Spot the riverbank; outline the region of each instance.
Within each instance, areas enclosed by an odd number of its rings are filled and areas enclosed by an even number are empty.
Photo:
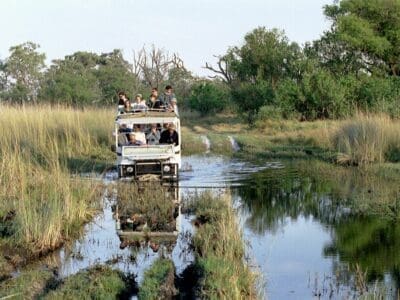
[[[194,113],[183,113],[182,122],[186,128],[186,134],[198,135],[198,139],[192,138],[190,148],[201,152],[205,146],[201,147],[202,137],[206,136],[209,140],[211,152],[251,160],[258,160],[274,158],[279,159],[307,159],[311,158],[342,165],[364,166],[376,163],[395,163],[400,161],[400,122],[383,115],[358,115],[351,119],[337,120],[322,120],[310,122],[302,122],[294,120],[271,120],[259,121],[251,127],[234,114],[222,114],[202,118]],[[239,146],[236,150],[232,141],[236,141]]]

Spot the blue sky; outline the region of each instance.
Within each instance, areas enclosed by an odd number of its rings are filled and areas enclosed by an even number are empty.
[[[154,44],[171,52],[179,53],[188,68],[198,74],[205,75],[206,71],[202,68],[206,61],[213,62],[213,54],[223,54],[229,46],[241,44],[244,34],[259,26],[284,29],[290,40],[302,43],[318,38],[323,31],[329,28],[329,23],[322,14],[322,7],[327,4],[331,4],[334,0],[158,0],[0,0],[0,10],[2,14],[0,21],[0,59],[8,56],[8,48],[29,40],[41,44],[41,51],[45,52],[49,61],[56,58],[60,58],[79,50],[97,52],[108,52],[115,48],[122,49],[126,59],[132,60],[132,49],[139,49],[144,45]]]

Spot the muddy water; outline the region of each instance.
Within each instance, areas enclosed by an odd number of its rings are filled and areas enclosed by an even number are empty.
[[[273,299],[358,298],[360,277],[370,291],[376,286],[384,285],[391,299],[396,297],[400,281],[400,225],[396,222],[377,217],[360,217],[347,205],[348,201],[334,194],[331,187],[316,174],[312,176],[301,173],[295,163],[271,161],[256,165],[251,163],[209,155],[187,157],[183,159],[184,169],[180,176],[180,191],[181,195],[204,189],[231,190],[248,246],[249,264],[261,274],[260,285],[267,299]],[[108,263],[126,272],[136,274],[140,283],[144,271],[162,252],[173,259],[179,275],[193,260],[193,255],[187,249],[186,233],[193,231],[189,216],[181,215],[182,234],[178,236],[175,246],[171,249],[163,249],[155,252],[145,244],[140,247],[120,249],[120,240],[116,233],[116,225],[110,208],[114,200],[104,197],[104,211],[92,223],[86,225],[84,237],[57,254],[60,276],[67,276],[96,263]],[[115,180],[115,174],[109,172],[105,179],[106,183]]]

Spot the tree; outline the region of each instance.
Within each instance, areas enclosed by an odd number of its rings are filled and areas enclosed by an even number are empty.
[[[373,74],[378,72],[383,69],[388,75],[400,76],[400,1],[396,0],[343,0],[335,4],[325,6],[324,14],[333,21],[333,28],[337,33],[337,38],[348,46],[350,51],[361,53],[362,61],[366,70]]]
[[[229,95],[225,86],[216,82],[206,81],[196,84],[192,89],[191,94],[189,98],[189,103],[190,107],[198,111],[203,115],[206,115],[211,113],[214,114],[221,111],[226,107],[228,103],[228,99]]]
[[[101,101],[101,92],[95,72],[97,68],[98,55],[93,53],[83,52],[77,52],[72,55],[67,56],[62,60],[54,60],[52,65],[46,74],[43,86],[41,92],[41,97],[48,101],[56,103],[64,103],[72,105],[81,105],[90,104]]]
[[[132,71],[132,66],[124,59],[121,50],[114,50],[113,52],[101,54],[98,59],[98,68],[94,73],[98,81],[98,84],[101,89],[102,95],[102,102],[108,104],[116,103],[118,91],[124,91],[133,95],[133,93],[137,91],[138,87],[135,84],[137,80]]]
[[[245,44],[240,47],[235,47],[230,51],[234,52],[229,55],[232,60],[230,63],[232,72],[234,73],[238,80],[242,81],[255,82],[261,80],[269,82],[273,90],[280,79],[290,76],[296,73],[295,65],[301,54],[301,48],[295,43],[290,43],[284,32],[276,29],[268,30],[262,26],[245,35]]]
[[[176,52],[171,55],[163,49],[157,48],[153,45],[149,50],[144,47],[137,52],[133,51],[133,71],[137,78],[143,81],[147,86],[159,88],[169,77],[170,72],[175,69],[186,70],[183,61]]]
[[[14,46],[9,49],[10,55],[3,66],[7,75],[6,80],[9,87],[8,96],[11,100],[20,102],[29,101],[36,102],[43,70],[45,66],[45,54],[36,52],[40,45],[31,42],[27,42],[20,45]]]

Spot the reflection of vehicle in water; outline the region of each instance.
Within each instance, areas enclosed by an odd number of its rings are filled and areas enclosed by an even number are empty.
[[[155,244],[173,243],[176,241],[180,228],[181,211],[179,189],[177,186],[171,186],[165,187],[153,182],[137,185],[133,185],[129,183],[120,183],[117,189],[117,201],[115,206],[114,215],[116,222],[117,233],[120,237],[121,241],[125,241],[126,243],[149,240]]]
[[[117,156],[117,164],[119,177],[131,177],[137,180],[142,180],[152,176],[158,179],[168,181],[178,181],[178,172],[181,162],[180,146],[181,142],[174,144],[161,144],[156,139],[151,142],[136,139],[133,144],[129,139],[129,134],[134,135],[136,132],[142,139],[151,133],[152,125],[156,127],[156,134],[161,137],[167,125],[174,127],[178,137],[181,139],[180,130],[180,121],[178,116],[173,112],[156,111],[148,110],[139,112],[122,114],[118,115],[115,122],[115,144]],[[137,128],[137,133],[134,129]]]

